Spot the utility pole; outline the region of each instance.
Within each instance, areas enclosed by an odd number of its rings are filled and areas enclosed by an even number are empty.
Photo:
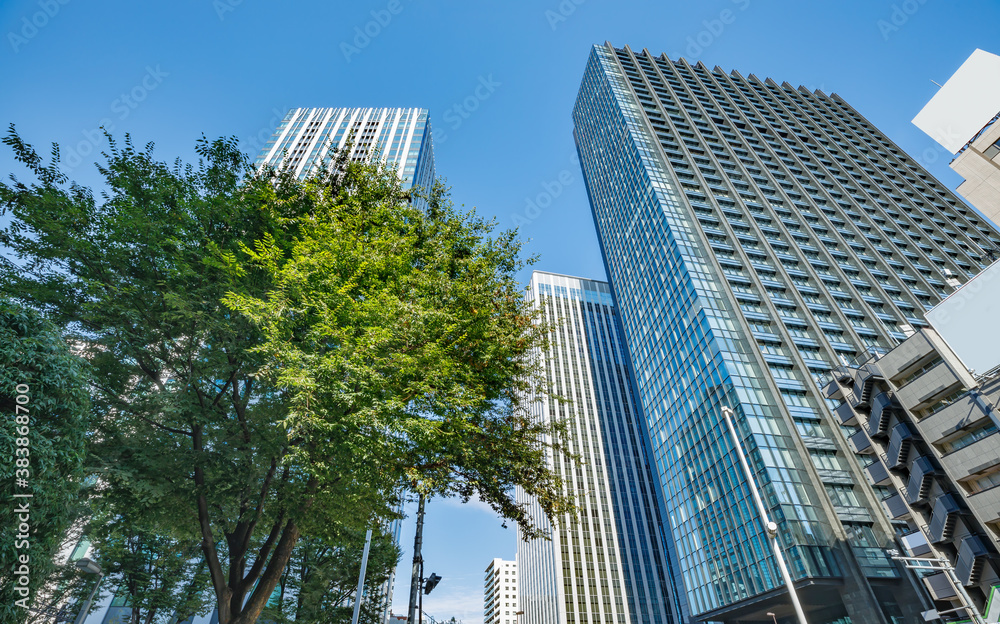
[[[791,578],[781,549],[777,539],[777,524],[770,520],[761,498],[755,479],[746,458],[732,420],[733,412],[730,407],[722,407],[722,413],[733,440],[738,457],[743,470],[766,532],[770,539],[775,557],[792,602],[800,624],[808,624]]]
[[[414,548],[410,594],[407,620],[408,624],[416,624],[417,620],[418,600],[420,599],[422,591],[422,536],[425,502],[425,498],[423,494],[419,495],[416,530],[414,541]]]
[[[898,550],[891,549],[886,552],[893,559],[902,562],[908,569],[942,571],[953,587],[959,600],[963,604],[959,608],[946,611],[931,610],[925,613],[925,619],[931,619],[964,610],[974,624],[987,624],[981,614],[977,611],[971,598],[965,589],[961,581],[957,576],[949,560],[942,558],[937,559],[901,556]]]

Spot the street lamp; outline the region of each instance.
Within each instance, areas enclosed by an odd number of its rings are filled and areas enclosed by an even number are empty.
[[[103,574],[101,567],[97,562],[87,558],[83,558],[76,562],[77,567],[89,574],[96,574],[98,578],[94,586],[83,605],[74,623],[75,624],[83,624],[86,618],[101,581]]]
[[[520,624],[520,616],[522,616],[525,612],[523,611],[525,610],[515,611],[516,621]]]
[[[808,624],[806,618],[790,576],[783,554],[777,539],[777,524],[770,519],[764,506],[755,480],[743,451],[741,442],[733,424],[733,410],[728,407],[722,407],[722,413],[733,440],[741,465],[760,515],[761,520],[771,542],[773,551],[779,568],[790,596],[800,624]]]
[[[774,624],[777,624],[776,614],[772,612],[769,612],[765,615],[771,616],[774,622]]]

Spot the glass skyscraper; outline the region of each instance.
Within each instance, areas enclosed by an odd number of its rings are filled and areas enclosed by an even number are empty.
[[[543,311],[545,321],[554,327],[548,351],[535,354],[542,362],[555,396],[533,396],[534,417],[544,421],[563,420],[569,422],[570,452],[578,457],[579,463],[562,454],[550,455],[547,460],[576,498],[579,509],[575,516],[567,514],[548,524],[538,505],[518,489],[518,503],[529,503],[533,519],[550,530],[552,540],[518,541],[519,599],[525,622],[548,624],[618,623],[625,624],[668,624],[682,622],[671,597],[674,591],[662,533],[654,480],[649,464],[642,417],[636,400],[627,355],[619,335],[617,318],[608,283],[535,271],[529,289],[529,299]]]
[[[345,148],[350,139],[352,143],[350,157],[357,161],[367,160],[377,156],[396,170],[405,188],[417,186],[428,190],[434,184],[435,172],[431,126],[427,109],[415,108],[296,108],[288,112],[256,160],[256,165],[289,165],[298,177],[305,177],[330,158],[332,150]]]
[[[932,605],[912,577],[884,554],[896,544],[897,527],[883,514],[880,498],[891,493],[866,483],[863,466],[872,460],[853,453],[844,436],[857,430],[833,416],[831,400],[823,392],[833,368],[891,347],[925,324],[923,313],[988,264],[988,255],[1000,246],[1000,234],[839,97],[814,91],[605,44],[592,49],[574,111],[574,130],[594,219],[631,361],[666,511],[665,530],[682,585],[680,602],[692,621],[770,621],[769,611],[786,620],[793,612],[720,414],[722,405],[735,408],[737,426],[811,624],[912,622]]]

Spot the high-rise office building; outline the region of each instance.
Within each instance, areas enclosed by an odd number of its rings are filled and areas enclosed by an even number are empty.
[[[1000,56],[977,49],[942,87],[914,119],[914,123],[955,156],[950,167],[965,179],[956,190],[995,224],[1000,222],[1000,124],[996,123],[1000,116]]]
[[[578,457],[578,463],[559,453],[546,459],[576,498],[578,513],[555,518],[553,524],[547,524],[539,506],[518,489],[518,502],[530,504],[532,517],[550,532],[551,540],[518,541],[517,561],[520,572],[520,602],[526,621],[541,624],[577,624],[607,622],[626,624],[668,624],[681,622],[673,602],[654,480],[648,461],[644,428],[609,286],[604,282],[535,271],[527,295],[554,329],[548,351],[535,354],[542,362],[554,396],[533,397],[533,416],[541,421],[563,420],[569,423],[569,451]]]
[[[484,587],[484,624],[519,624],[518,603],[518,567],[516,562],[494,558],[485,570]]]
[[[295,175],[302,177],[314,171],[330,158],[333,149],[343,149],[351,142],[350,158],[357,160],[369,160],[377,155],[382,161],[394,167],[405,188],[417,186],[428,190],[433,184],[435,175],[433,147],[429,115],[427,109],[411,108],[296,108],[288,112],[256,160],[256,164],[285,165],[292,167]]]
[[[256,166],[290,166],[297,177],[305,177],[330,160],[334,150],[350,147],[349,158],[356,161],[369,161],[376,157],[394,169],[401,180],[404,189],[418,187],[426,190],[431,188],[435,179],[435,168],[431,126],[428,110],[419,108],[298,108],[289,110],[255,161]],[[380,592],[385,596],[387,619],[393,598],[395,575],[394,570]],[[387,531],[398,545],[402,522],[397,520],[391,523]],[[423,197],[415,197],[415,205],[424,205]]]
[[[870,349],[889,349],[925,324],[923,313],[983,268],[1000,235],[840,97],[783,84],[606,44],[592,49],[574,111],[574,131],[595,222],[646,420],[666,510],[665,524],[690,617],[696,621],[767,621],[770,613],[787,622],[793,611],[720,413],[724,405],[736,410],[736,425],[811,624],[920,621],[920,613],[934,606],[918,582],[883,551],[896,545],[897,527],[883,514],[880,499],[894,492],[867,484],[861,467],[871,461],[852,452],[822,390],[833,367],[851,362]]]

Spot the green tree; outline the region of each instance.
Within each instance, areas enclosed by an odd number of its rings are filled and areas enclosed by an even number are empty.
[[[537,496],[548,513],[566,506],[558,480],[543,463],[545,433],[558,433],[533,421],[519,397],[539,378],[526,354],[544,341],[544,330],[535,325],[512,276],[521,265],[513,233],[489,238],[491,224],[455,211],[437,191],[424,211],[411,205],[391,172],[338,156],[323,173],[302,182],[286,171],[254,170],[232,140],[199,141],[199,163],[166,165],[153,159],[151,144],[142,149],[111,139],[101,172],[107,186],[99,199],[61,174],[57,147],[47,163],[12,130],[4,140],[37,181],[0,184],[0,204],[12,219],[0,241],[17,255],[20,267],[8,262],[0,278],[0,290],[47,314],[85,352],[94,370],[94,472],[104,487],[94,504],[113,506],[112,494],[123,491],[136,502],[125,516],[152,533],[199,541],[222,624],[250,624],[262,614],[302,537],[333,545],[344,531],[360,531],[395,514],[403,484],[467,497],[475,493],[531,532],[537,530],[511,496],[515,483]]]
[[[0,512],[0,522],[5,528],[0,537],[0,622],[22,622],[29,615],[27,606],[40,607],[39,593],[57,569],[56,555],[72,524],[81,512],[79,503],[84,488],[86,435],[90,421],[85,362],[73,354],[54,326],[37,313],[0,298],[0,412],[3,422],[0,433],[0,496],[6,503]],[[28,530],[22,533],[19,527],[23,523]]]

